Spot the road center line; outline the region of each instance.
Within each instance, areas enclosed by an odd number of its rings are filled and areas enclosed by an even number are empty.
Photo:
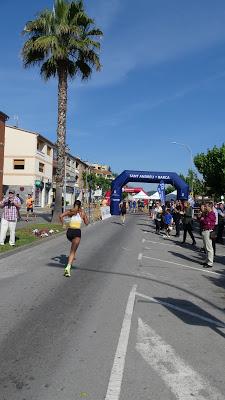
[[[137,285],[134,285],[130,293],[127,304],[124,318],[120,335],[117,348],[111,373],[105,400],[119,400],[124,369],[128,343],[129,339],[132,318],[135,300]]]
[[[196,313],[185,309],[181,307],[176,306],[170,303],[169,303],[159,300],[156,299],[143,294],[136,292],[136,296],[142,297],[150,302],[156,303],[173,309],[179,311],[180,311],[185,314],[187,314],[202,320],[221,328],[225,328],[225,323],[208,318]]]
[[[143,254],[141,253],[139,253],[138,257],[138,261],[141,261],[142,260]]]
[[[170,261],[164,260],[143,255],[142,258],[144,258],[158,261],[175,265],[180,266],[182,266],[186,268],[201,271],[202,273],[206,273],[213,274],[219,276],[225,276],[224,274],[217,273],[217,272],[202,268],[193,267],[189,266],[183,264]]]
[[[213,400],[223,400],[224,396],[214,387],[212,387],[208,381],[184,361],[175,351],[172,346],[166,343],[150,326],[143,322],[141,318],[138,319],[138,328],[136,349],[150,367],[156,371],[178,400],[194,400],[192,399],[204,400],[208,399]]]
[[[146,240],[144,239],[143,243],[146,242],[154,244],[157,244],[167,246],[173,246],[173,247],[177,245],[173,244],[168,244],[160,242],[153,241],[149,240]]]

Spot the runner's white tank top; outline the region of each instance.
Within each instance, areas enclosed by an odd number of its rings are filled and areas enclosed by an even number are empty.
[[[80,229],[81,227],[82,219],[79,213],[76,213],[78,214],[72,216],[70,222],[69,227],[73,229]]]

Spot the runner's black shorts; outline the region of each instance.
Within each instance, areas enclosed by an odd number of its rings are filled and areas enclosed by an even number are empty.
[[[68,240],[71,241],[75,238],[77,237],[81,238],[81,229],[77,229],[69,228],[68,227],[66,235]]]
[[[27,208],[27,212],[31,211],[29,212],[33,213],[33,208]]]

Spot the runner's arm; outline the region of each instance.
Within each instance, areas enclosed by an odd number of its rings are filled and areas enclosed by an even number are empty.
[[[60,214],[59,218],[61,223],[63,224],[64,220],[64,217],[69,216],[71,216],[71,211],[69,210],[67,211],[66,211],[61,214]]]
[[[85,212],[82,213],[82,218],[85,224],[88,225],[89,223],[89,221],[87,215],[86,216]]]

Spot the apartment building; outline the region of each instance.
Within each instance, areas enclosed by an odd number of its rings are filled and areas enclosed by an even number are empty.
[[[110,171],[110,166],[108,165],[104,165],[96,163],[91,163],[90,165],[93,169],[98,170]]]
[[[91,163],[93,164],[89,164],[91,169],[91,173],[93,174],[97,177],[102,177],[109,180],[113,180],[114,178],[114,177],[110,169],[110,166],[106,165],[96,164],[98,163]]]
[[[79,158],[74,156],[70,153],[66,153],[65,158],[65,177],[64,184],[63,197],[65,194],[66,201],[68,205],[73,205],[74,201],[80,194],[80,192],[85,188],[85,183],[83,177],[83,172],[86,172],[90,168],[87,163],[86,163]],[[54,149],[53,154],[53,193],[55,190],[55,179],[57,163],[57,151],[58,150]]]
[[[5,146],[4,159],[3,182],[3,187],[4,193],[7,193],[9,187],[14,188],[17,194],[18,192],[22,198],[25,199],[28,193],[32,193],[35,201],[35,206],[43,207],[50,204],[52,200],[52,185],[53,163],[53,149],[55,145],[49,140],[37,132],[33,132],[11,126],[6,126],[5,131]]]

